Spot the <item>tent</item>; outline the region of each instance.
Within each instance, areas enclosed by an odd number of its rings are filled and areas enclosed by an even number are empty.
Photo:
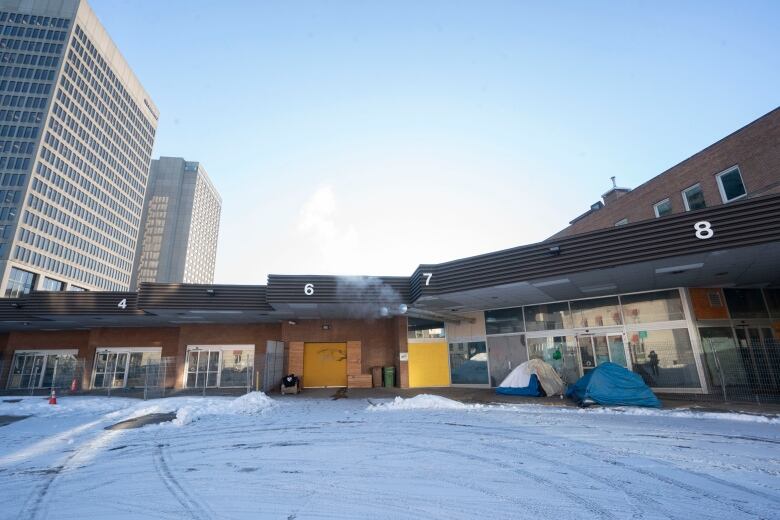
[[[496,389],[497,394],[527,396],[562,395],[565,387],[562,381],[551,365],[540,359],[532,359],[516,367]]]
[[[599,365],[587,373],[567,389],[566,394],[582,406],[587,406],[593,404],[625,406],[644,406],[661,408],[661,403],[651,390],[644,382],[640,376],[615,363],[607,362]]]

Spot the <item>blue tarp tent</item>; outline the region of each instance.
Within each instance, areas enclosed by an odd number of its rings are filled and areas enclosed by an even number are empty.
[[[528,387],[496,387],[496,393],[506,395],[529,396],[537,397],[545,395],[542,390],[538,377],[534,374],[532,374],[529,379]]]
[[[599,404],[603,405],[661,407],[661,403],[645,383],[640,376],[615,363],[607,362],[600,365],[586,374],[567,389],[566,395],[581,405]]]
[[[496,389],[497,394],[538,397],[545,396],[562,395],[565,389],[565,385],[553,368],[541,359],[532,359],[515,367]]]

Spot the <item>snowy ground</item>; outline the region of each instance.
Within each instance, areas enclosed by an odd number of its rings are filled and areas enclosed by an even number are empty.
[[[26,398],[20,403],[0,403],[0,415],[33,414],[29,418],[0,428],[0,519],[107,519],[138,518],[253,519],[506,518],[555,519],[592,518],[705,519],[780,518],[780,420],[754,416],[698,414],[684,411],[584,410],[539,406],[492,406],[466,405],[430,396],[369,403],[365,399],[318,400],[297,396],[271,400],[259,393],[238,398],[179,397],[147,402],[121,398],[85,397],[62,398],[55,408],[39,398]],[[162,411],[178,411],[174,423],[107,431],[104,427],[130,417]]]

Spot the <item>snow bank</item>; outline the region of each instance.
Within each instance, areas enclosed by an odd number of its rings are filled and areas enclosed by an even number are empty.
[[[697,411],[686,408],[661,410],[652,408],[634,407],[597,407],[579,408],[551,405],[519,404],[496,404],[488,407],[497,410],[506,410],[536,414],[543,413],[611,415],[646,416],[685,419],[725,420],[730,421],[769,424],[780,424],[780,417],[755,414],[732,412],[717,412]]]
[[[421,394],[414,397],[405,399],[397,396],[393,401],[381,403],[369,406],[368,410],[374,411],[383,410],[468,410],[482,408],[482,405],[476,404],[471,405],[439,396],[427,394]]]
[[[262,392],[252,392],[232,400],[216,398],[202,398],[187,405],[178,408],[176,417],[173,421],[173,425],[180,426],[188,424],[205,416],[223,416],[260,414],[278,405],[277,403]]]
[[[621,407],[605,408],[582,409],[578,411],[582,413],[611,414],[618,414],[638,416],[655,416],[677,418],[690,418],[699,419],[722,420],[745,422],[771,424],[780,424],[780,417],[772,417],[764,415],[730,412],[704,412],[687,409],[661,410],[645,408]]]
[[[3,396],[0,400],[0,415],[23,415],[46,416],[78,414],[102,414],[124,410],[132,407],[138,403],[137,399],[118,397],[107,398],[102,396],[57,396],[58,405],[48,405],[48,396]],[[12,403],[6,401],[20,399],[21,402]]]

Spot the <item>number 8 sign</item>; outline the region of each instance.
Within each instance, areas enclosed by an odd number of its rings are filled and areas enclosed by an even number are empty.
[[[706,221],[699,221],[693,225],[695,232],[695,236],[699,239],[705,240],[714,237],[714,230],[713,230],[710,222]]]

